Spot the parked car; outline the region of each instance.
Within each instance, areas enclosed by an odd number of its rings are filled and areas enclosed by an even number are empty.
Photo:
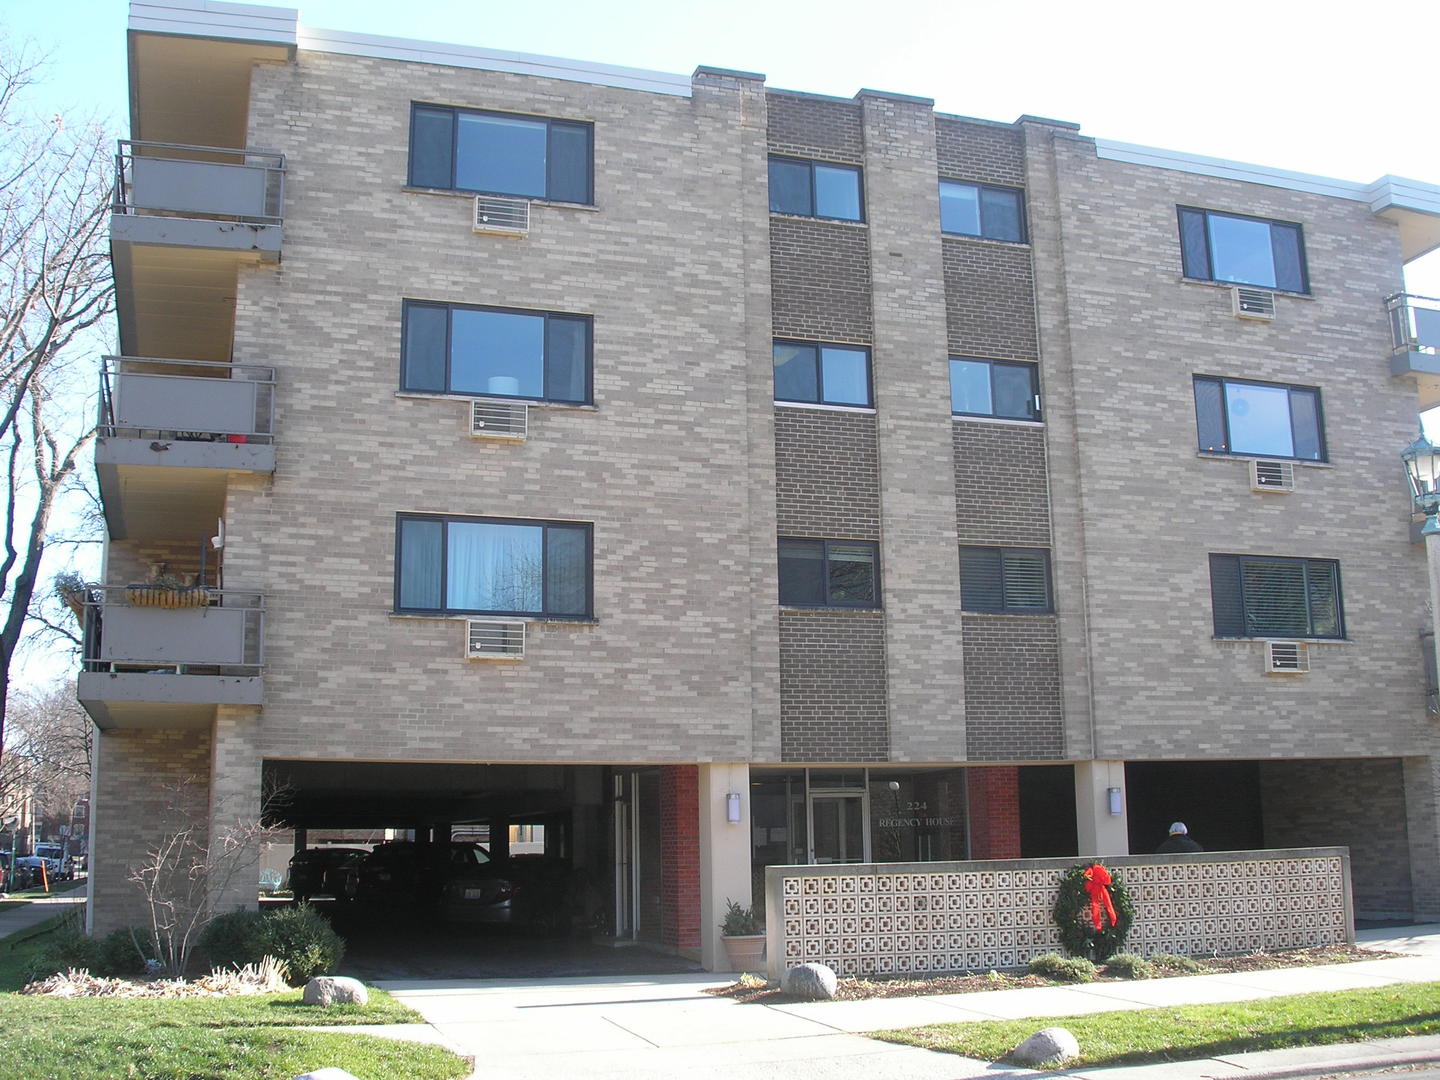
[[[52,881],[73,879],[75,871],[74,861],[65,851],[63,845],[50,843],[36,843],[33,854],[45,860],[49,877]]]
[[[447,921],[510,923],[518,918],[514,902],[520,889],[500,864],[492,860],[484,847],[475,843],[421,844],[411,841],[392,841],[377,845],[358,865],[357,899],[371,908],[389,908],[413,905],[437,911]]]
[[[15,861],[14,884],[7,886],[10,891],[19,891],[24,889],[41,887],[47,879],[49,871],[45,860],[37,855],[19,856]]]
[[[355,900],[358,889],[358,870],[360,863],[368,853],[364,849],[347,847],[318,847],[299,850],[290,860],[288,870],[288,887],[297,901],[306,901],[317,895],[328,895],[339,901]]]

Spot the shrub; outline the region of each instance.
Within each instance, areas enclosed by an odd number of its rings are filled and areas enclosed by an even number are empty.
[[[237,910],[215,917],[202,930],[198,944],[199,949],[204,953],[207,966],[213,968],[241,967],[258,962],[265,955],[259,940],[261,926],[268,917],[256,911]]]
[[[48,941],[31,959],[27,974],[32,981],[41,979],[73,969],[93,972],[99,969],[101,962],[101,948],[98,942],[84,935],[77,927],[63,926],[50,935]]]
[[[736,901],[727,898],[727,908],[720,928],[723,936],[751,936],[765,933],[763,915],[757,912],[753,906],[743,906]]]
[[[1105,965],[1105,974],[1114,977],[1135,980],[1140,980],[1154,977],[1155,973],[1154,967],[1146,960],[1138,954],[1125,952],[1112,955]]]
[[[1202,973],[1209,970],[1204,964],[1190,957],[1171,954],[1160,953],[1152,956],[1150,962],[1153,967],[1184,972],[1194,974]]]
[[[344,941],[335,932],[326,919],[307,905],[302,904],[292,908],[285,908],[262,917],[257,929],[257,943],[261,956],[271,956],[285,964],[291,985],[299,985],[314,975],[330,971],[341,961],[345,950]]]
[[[1028,964],[1027,969],[1029,973],[1061,982],[1087,983],[1095,979],[1097,968],[1091,961],[1082,957],[1067,957],[1051,952],[1034,957]]]
[[[147,960],[154,959],[157,953],[147,927],[132,927],[115,929],[99,942],[99,966],[96,973],[106,976],[123,976],[145,974]]]

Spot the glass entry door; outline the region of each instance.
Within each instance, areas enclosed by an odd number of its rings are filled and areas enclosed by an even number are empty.
[[[864,794],[829,794],[811,793],[810,798],[810,864],[860,863],[866,861]]]

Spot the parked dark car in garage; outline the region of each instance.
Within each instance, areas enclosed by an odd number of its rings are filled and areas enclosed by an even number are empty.
[[[306,901],[318,895],[330,896],[339,901],[350,901],[356,898],[358,890],[358,867],[368,853],[362,848],[340,847],[318,847],[299,850],[289,861],[287,885],[297,901]]]
[[[502,923],[518,922],[524,917],[515,902],[522,889],[501,864],[491,859],[484,846],[472,843],[422,844],[411,841],[393,841],[377,845],[358,865],[357,900],[371,908],[388,908],[413,905],[438,911],[446,921]]]

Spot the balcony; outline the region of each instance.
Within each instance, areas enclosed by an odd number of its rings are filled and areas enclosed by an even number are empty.
[[[1392,333],[1391,376],[1408,378],[1415,383],[1420,400],[1419,409],[1424,410],[1440,404],[1440,299],[1409,294],[1396,294],[1385,299]]]
[[[119,146],[111,226],[111,242],[122,350],[130,355],[172,355],[216,359],[228,356],[239,266],[280,260],[283,229],[284,157],[276,153],[165,143],[122,141]]]
[[[111,539],[164,539],[179,536],[210,536],[223,513],[227,486],[232,473],[272,474],[275,467],[273,424],[274,369],[268,366],[130,357],[107,357],[102,375],[100,416],[94,459]]]
[[[147,586],[91,586],[85,604],[83,662],[77,685],[77,697],[100,729],[199,727],[213,720],[217,705],[261,705],[262,697],[264,597],[259,593],[199,588],[161,594]]]

